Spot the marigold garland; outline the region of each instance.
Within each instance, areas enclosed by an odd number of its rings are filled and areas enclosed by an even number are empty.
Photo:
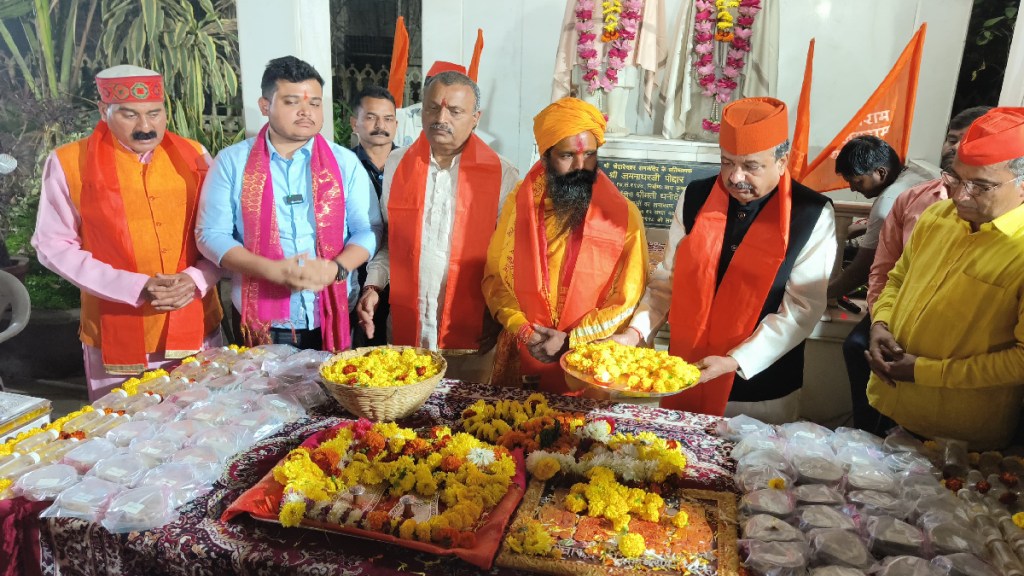
[[[696,0],[692,66],[702,90],[702,95],[711,99],[718,105],[729,102],[747,63],[748,53],[752,50],[751,36],[756,14],[762,9],[760,0]],[[720,123],[715,115],[702,120],[702,127],[705,131],[719,133]],[[717,63],[715,58],[716,46],[717,41],[720,54]],[[731,13],[730,9],[736,9],[737,17]]]
[[[307,514],[309,504],[317,505],[329,501],[338,493],[359,485],[366,486],[383,484],[392,497],[413,494],[428,497],[438,494],[446,510],[422,523],[410,518],[393,522],[384,511],[376,510],[366,516],[362,526],[370,530],[388,532],[395,531],[400,537],[451,546],[470,547],[476,541],[472,531],[484,512],[494,508],[507,492],[516,470],[515,461],[507,450],[490,445],[464,433],[453,434],[447,427],[435,427],[422,436],[415,431],[390,423],[372,424],[364,419],[338,427],[331,437],[313,449],[301,447],[294,450],[274,469],[274,478],[285,487],[278,516],[283,526],[296,526]]]
[[[607,0],[602,3],[601,42],[610,44],[607,54],[607,64],[603,76],[600,71],[602,55],[594,43],[598,37],[592,22],[595,8],[595,0],[577,0],[575,10],[576,23],[575,28],[578,33],[577,52],[583,73],[582,78],[588,92],[592,94],[600,90],[608,92],[617,85],[619,72],[623,69],[637,35],[643,8],[643,0]]]

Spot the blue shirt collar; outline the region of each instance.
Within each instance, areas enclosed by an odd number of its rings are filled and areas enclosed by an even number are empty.
[[[268,129],[265,135],[265,139],[270,153],[271,160],[276,158],[285,161],[289,161],[279,154],[270,139],[270,131]],[[309,139],[297,152],[301,152],[306,159],[310,158],[312,153],[315,137]]]

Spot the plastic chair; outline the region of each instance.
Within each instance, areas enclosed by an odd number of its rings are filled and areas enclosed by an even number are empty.
[[[14,276],[6,272],[0,271],[0,316],[10,307],[11,311],[11,321],[7,328],[0,332],[0,343],[7,341],[21,332],[28,324],[31,312],[31,306],[29,294],[23,284]],[[0,390],[4,390],[2,379],[0,379]]]

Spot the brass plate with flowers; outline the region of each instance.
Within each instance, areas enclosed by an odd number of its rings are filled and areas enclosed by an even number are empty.
[[[648,397],[653,398],[675,395],[698,384],[700,376],[699,369],[677,357],[669,355],[666,351],[640,347],[631,347],[609,341],[580,346],[564,354],[559,361],[566,374],[567,385],[575,391],[586,385],[625,397]]]

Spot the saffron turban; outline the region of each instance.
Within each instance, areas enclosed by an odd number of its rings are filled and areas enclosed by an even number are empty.
[[[1024,156],[1024,108],[998,107],[992,109],[972,123],[960,142],[957,154],[958,159],[963,163],[974,166],[983,166],[1001,163]]]
[[[786,105],[782,101],[768,97],[742,99],[728,104],[723,110],[719,138],[719,146],[728,153],[742,156],[767,150],[776,146],[788,139],[788,121]]]
[[[606,126],[606,120],[602,113],[593,105],[576,98],[566,97],[551,104],[541,111],[534,119],[534,134],[541,155],[563,139],[588,131],[592,133],[599,147],[605,143],[604,137]]]
[[[463,75],[467,75],[467,71],[464,66],[450,62],[442,61],[436,61],[429,70],[426,77],[432,77],[443,72],[454,71],[452,72],[457,72]]]
[[[157,72],[132,65],[118,65],[101,71],[96,75],[95,80],[101,101],[108,104],[117,104],[151,102],[162,102],[164,98],[164,88],[162,78]]]

